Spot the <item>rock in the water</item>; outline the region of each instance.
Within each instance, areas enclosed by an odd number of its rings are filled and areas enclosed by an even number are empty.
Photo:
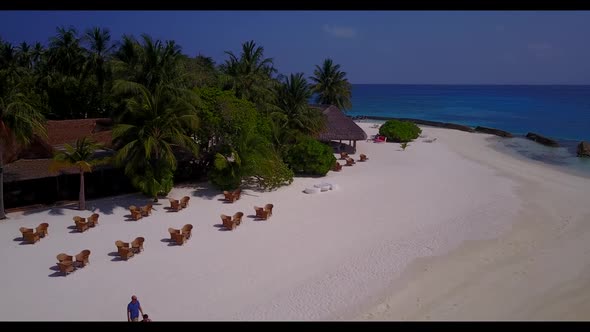
[[[586,141],[581,141],[583,142],[580,142],[577,148],[577,155],[580,157],[590,157],[590,143]]]
[[[526,136],[527,138],[544,145],[553,147],[557,147],[560,145],[555,140],[539,135],[535,133],[529,132]]]
[[[474,130],[473,128],[468,126],[451,123],[444,123],[443,127],[446,128],[464,131],[469,132],[474,132]]]
[[[514,136],[511,133],[501,130],[493,128],[481,127],[483,126],[477,126],[475,129],[476,132],[480,132],[490,134],[497,135],[497,136],[510,138]]]

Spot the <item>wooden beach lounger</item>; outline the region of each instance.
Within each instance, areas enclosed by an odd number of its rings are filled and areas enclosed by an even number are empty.
[[[89,229],[89,226],[87,222],[83,222],[83,221],[76,220],[75,222],[76,228],[79,232],[83,232]],[[80,219],[85,219],[83,218],[82,218]]]
[[[177,229],[171,228],[168,229],[168,230],[170,234],[171,238],[172,241],[179,245],[183,245],[184,244],[186,240],[185,236],[180,232],[182,231]]]
[[[131,218],[136,221],[141,220],[143,216],[141,211],[139,210],[132,210],[131,213]]]
[[[82,250],[80,253],[75,256],[76,260],[76,264],[81,267],[84,267],[89,264],[89,258],[91,251],[87,249],[86,250]]]
[[[342,165],[338,162],[336,161],[333,167],[332,166],[332,170],[338,172],[342,170]]]
[[[188,240],[192,236],[192,232],[193,226],[192,224],[187,224],[182,227],[181,232],[186,239]]]
[[[60,271],[64,276],[66,276],[70,273],[75,271],[75,267],[73,262],[71,261],[65,261],[63,262],[58,262],[57,264]]]
[[[347,152],[340,152],[340,160],[344,160],[348,158],[349,158],[349,156]]]
[[[364,154],[360,154],[360,158],[359,161],[363,162],[368,160],[367,156]]]
[[[230,202],[228,203],[233,203],[236,199],[236,197],[233,192],[225,191],[223,192],[225,201]]]
[[[179,200],[173,199],[169,199],[170,205],[170,210],[177,212],[181,209],[181,206]]]
[[[144,250],[143,245],[143,244],[145,240],[143,237],[138,237],[133,241],[131,243],[131,247],[133,252],[135,253],[139,253]]]
[[[241,196],[241,191],[243,191],[239,188],[235,190],[232,193],[235,199],[235,200],[239,200]]]
[[[146,217],[150,215],[151,215],[153,206],[152,204],[147,204],[147,205],[140,208],[140,210],[142,217]]]
[[[233,221],[231,217],[223,214],[221,214],[222,223],[225,228],[229,230],[233,230],[237,227],[236,222]]]
[[[133,252],[132,248],[126,247],[120,247],[122,248],[118,248],[118,253],[121,259],[126,260],[134,256],[134,252]]]
[[[184,196],[180,201],[180,207],[182,208],[186,208],[188,205],[190,198],[189,196]]]
[[[272,204],[266,204],[264,208],[265,211],[268,211],[268,217],[271,217],[272,215],[274,205]]]
[[[98,223],[99,214],[93,213],[88,219],[87,217],[89,227],[94,227],[99,224]]]
[[[40,225],[36,227],[36,233],[42,238],[48,235],[48,228],[49,224],[47,223],[41,223]]]
[[[266,208],[270,205],[268,203],[264,208],[255,206],[256,215],[256,219],[267,220],[270,216],[272,213],[272,206],[270,209]]]
[[[58,264],[57,262],[57,264],[60,271],[62,273],[65,275],[74,271],[75,269],[73,262],[74,257],[70,255],[68,255],[64,253],[61,253],[57,255]]]
[[[244,214],[243,212],[238,212],[233,215],[232,222],[233,222],[238,226],[240,225],[242,218]]]

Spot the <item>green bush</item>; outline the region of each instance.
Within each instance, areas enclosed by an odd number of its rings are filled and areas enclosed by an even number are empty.
[[[284,163],[278,155],[271,153],[263,154],[252,155],[249,160],[245,170],[247,174],[245,181],[251,185],[259,188],[263,190],[273,190],[285,185],[288,185],[292,183],[294,174],[292,170]]]
[[[324,175],[329,171],[336,161],[331,148],[329,146],[309,137],[303,137],[296,144],[289,148],[285,161],[296,174],[313,175]]]
[[[173,179],[174,169],[170,168],[164,161],[156,161],[155,164],[146,163],[142,165],[137,165],[133,172],[126,170],[126,175],[130,177],[132,185],[141,192],[146,195],[157,200],[157,195],[167,195],[173,187]]]
[[[219,153],[216,154],[214,158],[213,166],[210,170],[208,175],[211,182],[222,190],[232,190],[236,189],[240,186],[243,172],[240,158],[237,152],[232,150],[226,155]]]
[[[408,142],[419,137],[421,130],[418,126],[411,122],[402,121],[394,120],[389,120],[381,126],[379,130],[379,134],[387,137],[388,141],[399,142]]]

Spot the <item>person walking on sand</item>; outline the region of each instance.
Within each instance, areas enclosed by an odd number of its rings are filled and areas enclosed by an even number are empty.
[[[127,308],[127,312],[128,322],[138,322],[139,317],[139,313],[140,311],[143,316],[143,311],[139,301],[138,301],[136,296],[134,294],[131,298],[131,302],[128,304]]]

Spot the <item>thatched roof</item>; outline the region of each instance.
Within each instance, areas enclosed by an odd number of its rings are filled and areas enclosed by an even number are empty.
[[[334,105],[326,105],[322,106],[314,106],[320,108],[326,117],[326,129],[317,136],[320,141],[343,140],[366,140],[367,136],[363,129],[358,126],[352,119],[348,117]]]
[[[50,120],[46,122],[47,134],[47,142],[53,146],[60,146],[64,144],[74,144],[77,139],[87,137],[99,143],[109,146],[112,140],[111,133],[112,121],[107,118],[92,118],[90,119],[60,120],[58,121]]]
[[[52,177],[61,174],[70,174],[79,172],[74,168],[67,169],[57,173],[53,173],[49,172],[49,167],[54,151],[62,149],[65,144],[74,144],[77,139],[87,137],[108,147],[112,146],[112,121],[107,118],[95,118],[91,119],[61,120],[57,121],[53,120],[46,121],[47,139],[42,139],[37,136],[33,137],[33,140],[30,145],[14,154],[4,169],[4,178],[5,182],[21,181],[41,178]],[[108,155],[113,152],[100,150],[95,152],[97,156],[102,155]],[[101,165],[95,169],[112,167],[113,166]],[[18,156],[19,160],[13,161]]]
[[[79,174],[79,170],[74,167],[63,169],[55,173],[49,171],[53,159],[20,159],[4,167],[4,181],[8,183],[16,181],[23,181],[57,176],[63,174]],[[100,165],[92,168],[94,172],[102,169],[109,169],[114,167],[108,164],[106,165]]]

